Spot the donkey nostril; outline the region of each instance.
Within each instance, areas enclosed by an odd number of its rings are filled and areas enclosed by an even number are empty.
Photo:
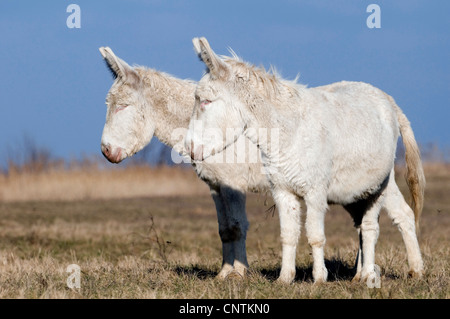
[[[107,145],[102,144],[101,149],[102,149],[102,153],[106,156],[109,157],[111,154],[111,149],[110,144],[105,144]]]

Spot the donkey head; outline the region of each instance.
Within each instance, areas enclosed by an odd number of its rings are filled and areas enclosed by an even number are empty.
[[[105,61],[115,80],[109,91],[106,99],[107,109],[106,120],[101,141],[101,150],[105,157],[112,163],[119,163],[127,157],[132,156],[150,142],[154,132],[154,125],[151,121],[149,116],[146,116],[147,110],[147,104],[143,94],[143,84],[139,73],[125,62],[116,56],[109,47],[102,47],[99,49]]]
[[[207,67],[207,71],[198,83],[195,93],[195,103],[194,108],[185,142],[186,149],[194,160],[203,160],[212,155],[223,150],[229,145],[235,142],[245,129],[245,119],[241,111],[244,109],[243,105],[236,91],[235,81],[239,81],[241,75],[237,73],[228,62],[214,53],[210,47],[208,41],[204,38],[193,38],[193,44],[197,54]]]

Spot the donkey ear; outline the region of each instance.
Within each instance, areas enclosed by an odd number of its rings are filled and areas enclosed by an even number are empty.
[[[202,37],[203,38],[195,38],[191,41],[193,41],[194,48],[196,52],[200,59],[204,62],[208,69],[210,74],[215,77],[220,78],[227,77],[229,73],[229,68],[225,62],[218,56],[214,52],[211,48],[206,38]]]
[[[117,57],[109,47],[100,47],[99,50],[114,78],[114,79],[119,78],[126,80],[126,79],[131,77],[131,75],[135,73],[133,69],[124,61]]]

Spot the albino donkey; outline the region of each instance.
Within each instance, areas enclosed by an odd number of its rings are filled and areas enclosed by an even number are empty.
[[[389,95],[365,83],[341,82],[317,88],[308,88],[290,81],[286,81],[239,60],[236,56],[232,58],[220,57],[213,52],[205,38],[194,38],[194,47],[201,60],[206,64],[207,71],[199,82],[195,94],[196,101],[185,143],[186,149],[195,160],[204,160],[228,147],[244,134],[259,147],[271,186],[271,191],[279,212],[282,244],[282,267],[279,280],[288,283],[294,279],[296,248],[300,233],[300,197],[304,199],[307,207],[306,226],[307,237],[313,253],[313,277],[316,282],[326,281],[327,277],[323,249],[325,243],[324,218],[329,203],[341,204],[349,211],[353,218],[359,234],[362,267],[356,276],[363,280],[376,278],[375,265],[375,246],[379,231],[378,220],[380,208],[384,208],[402,233],[407,250],[411,276],[420,276],[423,271],[423,264],[417,239],[416,232],[422,207],[425,181],[418,148],[408,120]],[[400,132],[406,149],[407,179],[414,206],[414,213],[405,201],[395,182],[394,175],[394,156]],[[276,131],[278,135],[266,134],[265,130]]]
[[[110,48],[100,47],[100,51],[115,79],[106,99],[107,109],[106,119],[101,141],[101,149],[106,158],[113,163],[118,163],[145,147],[154,135],[162,142],[172,147],[179,153],[183,153],[184,139],[192,112],[196,82],[179,79],[165,73],[143,67],[132,67],[115,55]],[[222,242],[223,264],[217,278],[224,279],[230,275],[245,276],[248,265],[246,253],[246,235],[249,224],[246,215],[246,192],[264,192],[269,190],[269,184],[263,172],[260,158],[254,162],[238,163],[237,154],[231,154],[235,157],[227,164],[223,159],[223,154],[217,154],[208,161],[193,163],[194,168],[199,177],[208,184],[216,208],[219,227],[219,234]],[[243,137],[237,141],[246,143],[250,153],[261,154],[251,142]]]

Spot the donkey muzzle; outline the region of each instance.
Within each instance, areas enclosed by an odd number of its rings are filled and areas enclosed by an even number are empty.
[[[123,159],[123,149],[119,147],[115,148],[113,148],[109,143],[107,144],[102,144],[101,146],[101,150],[106,159],[112,163],[118,163],[122,161]]]

